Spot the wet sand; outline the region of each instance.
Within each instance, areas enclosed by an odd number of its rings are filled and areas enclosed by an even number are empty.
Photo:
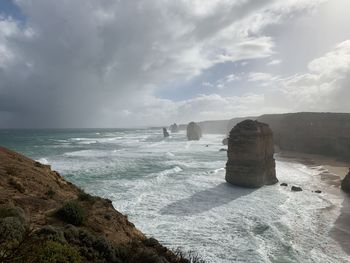
[[[339,161],[335,158],[318,155],[298,153],[294,152],[277,152],[277,158],[281,158],[285,161],[295,162],[299,162],[319,171],[319,175],[321,178],[321,180],[333,187],[326,188],[327,190],[333,194],[337,194],[343,198],[342,208],[339,216],[335,222],[333,227],[330,233],[331,237],[338,242],[346,253],[350,255],[350,194],[343,192],[340,188],[341,181],[349,171],[350,163]]]

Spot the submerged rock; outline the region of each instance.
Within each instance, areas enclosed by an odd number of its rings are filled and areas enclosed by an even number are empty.
[[[291,188],[292,191],[303,191],[301,187],[293,186]]]
[[[275,161],[273,157],[274,152],[273,137],[272,131],[267,124],[266,124],[251,120],[245,120],[234,127],[231,131],[228,140],[228,160],[226,164],[226,181],[232,184],[240,186],[254,188],[277,183],[275,168]]]
[[[169,134],[166,128],[163,128],[163,132],[164,138],[169,137]]]
[[[177,133],[179,130],[179,128],[177,124],[175,123],[171,125],[170,124],[170,129],[171,133]]]
[[[346,192],[350,193],[350,169],[349,167],[349,171],[348,173],[344,178],[341,183],[341,189]]]
[[[187,136],[188,140],[199,140],[201,138],[202,134],[202,132],[200,126],[194,122],[190,122],[187,126]]]

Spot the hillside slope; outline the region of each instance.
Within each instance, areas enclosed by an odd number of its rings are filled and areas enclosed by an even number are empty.
[[[74,249],[73,254],[77,252],[79,257],[78,261],[64,259],[64,262],[157,262],[161,263],[172,262],[190,262],[176,256],[166,248],[162,246],[153,238],[148,239],[123,215],[114,209],[110,200],[91,196],[67,181],[56,172],[51,170],[50,166],[41,164],[0,146],[0,262],[57,262],[55,261],[41,261],[37,258],[43,250],[42,246],[50,245],[60,249]],[[17,248],[22,242],[28,245]],[[47,243],[49,240],[56,243]],[[63,256],[70,253],[63,253]]]

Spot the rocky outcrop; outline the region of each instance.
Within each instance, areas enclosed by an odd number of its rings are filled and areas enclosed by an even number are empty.
[[[137,263],[141,262],[184,263],[190,261],[179,257],[152,238],[147,239],[125,216],[114,209],[111,200],[89,195],[71,183],[67,181],[56,172],[51,170],[50,166],[41,164],[13,151],[0,147],[0,262],[107,262],[116,263],[120,262]]]
[[[177,124],[175,123],[171,125],[170,124],[170,129],[171,133],[177,133],[179,130],[179,128]]]
[[[270,185],[278,182],[275,171],[275,161],[273,157],[274,153],[273,136],[272,132],[268,125],[266,124],[251,120],[245,120],[245,121],[238,123],[230,132],[228,143],[228,160],[226,166],[226,181],[232,184],[240,186],[253,188],[260,187],[264,185]]]
[[[341,189],[346,192],[350,193],[350,168],[348,173],[344,178],[341,183]]]
[[[300,192],[298,191],[303,191],[301,187],[296,186],[292,186],[291,189],[291,191]]]
[[[223,146],[224,145],[228,145],[228,138],[224,138],[222,141]]]
[[[169,137],[169,134],[166,128],[163,128],[163,134],[164,138]]]
[[[202,134],[202,132],[200,126],[194,122],[190,122],[187,126],[187,136],[188,140],[199,140],[201,138]]]

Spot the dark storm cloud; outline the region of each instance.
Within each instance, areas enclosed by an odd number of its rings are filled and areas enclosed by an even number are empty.
[[[269,24],[278,22],[280,18],[276,13],[283,15],[317,4],[322,1],[285,1],[283,5],[278,1],[267,0],[207,1],[145,1],[67,0],[57,1],[20,0],[15,1],[25,18],[25,22],[3,16],[0,21],[0,127],[87,127],[144,125],[163,123],[169,119],[178,119],[188,109],[192,111],[188,116],[195,118],[215,117],[219,113],[214,109],[219,105],[227,105],[227,116],[232,116],[231,111],[238,111],[229,103],[239,103],[238,110],[243,111],[249,109],[248,103],[262,103],[261,98],[256,94],[239,97],[223,98],[219,95],[199,96],[179,102],[158,98],[153,95],[155,90],[164,88],[175,80],[181,84],[219,63],[231,62],[244,59],[254,59],[272,56],[274,45],[273,38],[262,33],[262,28]]]

